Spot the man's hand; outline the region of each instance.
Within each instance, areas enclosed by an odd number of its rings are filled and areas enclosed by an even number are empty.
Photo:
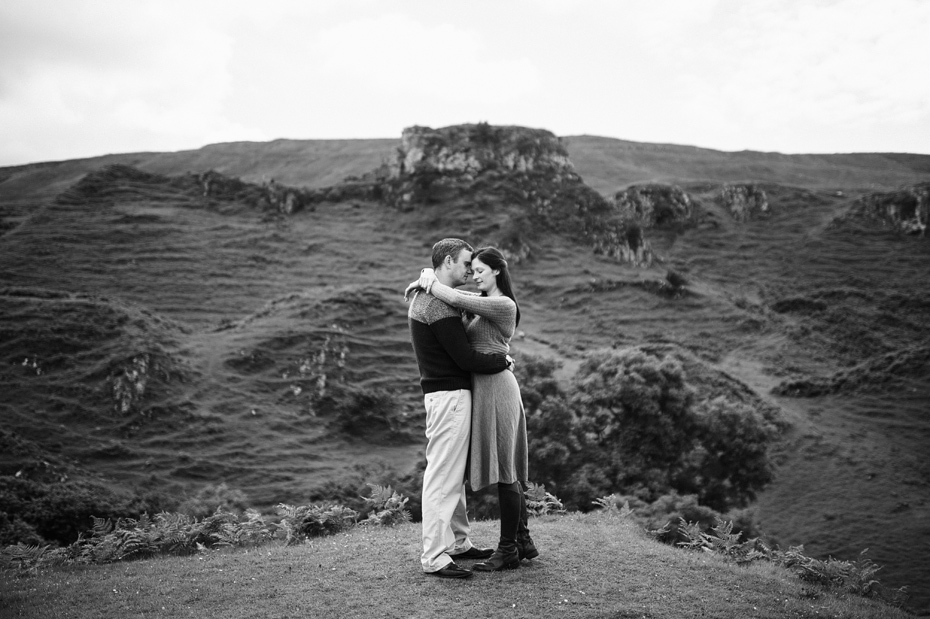
[[[515,368],[515,362],[513,358],[509,355],[506,356],[507,362],[507,367],[506,369],[511,371],[513,372]]]

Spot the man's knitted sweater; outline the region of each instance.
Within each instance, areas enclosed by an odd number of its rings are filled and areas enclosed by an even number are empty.
[[[464,329],[460,312],[434,297],[422,291],[418,291],[411,302],[408,312],[408,319],[413,345],[421,376],[420,383],[424,394],[439,391],[471,389],[471,373],[493,374],[505,370],[507,366],[506,355],[502,353],[488,354],[478,353],[471,348]]]

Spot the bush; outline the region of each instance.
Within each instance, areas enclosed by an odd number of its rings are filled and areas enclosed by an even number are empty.
[[[682,492],[696,492],[702,503],[722,511],[732,506],[742,506],[755,498],[756,490],[769,482],[773,476],[773,467],[768,457],[767,446],[778,432],[758,412],[746,404],[733,402],[722,396],[695,406],[697,447],[689,455],[688,464],[674,485]]]
[[[676,475],[682,470],[684,455],[690,451],[695,441],[695,420],[691,409],[695,391],[686,382],[682,365],[670,355],[662,357],[637,348],[617,352],[607,352],[591,356],[581,365],[573,383],[574,389],[570,402],[579,419],[579,428],[587,461],[602,471],[604,480],[609,485],[596,495],[601,496],[615,489],[643,487],[656,496],[671,488]]]
[[[562,392],[554,378],[555,362],[522,357],[518,371],[526,407],[531,478],[547,483],[573,509],[588,510],[596,498],[615,493],[634,495],[647,505],[668,494],[696,496],[696,501],[717,513],[745,506],[772,477],[772,466],[768,456],[768,446],[778,431],[762,413],[746,403],[721,396],[697,401],[697,391],[689,384],[683,364],[671,353],[640,348],[594,353],[580,367],[573,380],[571,396]]]
[[[359,524],[391,525],[411,521],[411,514],[406,508],[408,499],[394,491],[392,487],[369,483],[371,493],[369,497],[363,497],[370,512],[367,519]]]
[[[294,506],[282,503],[277,506],[276,510],[281,519],[277,525],[278,529],[284,533],[286,544],[293,544],[310,537],[316,537],[334,534],[348,529],[354,526],[357,512],[344,506],[330,504]]]
[[[192,497],[186,500],[178,507],[178,511],[194,518],[204,518],[219,511],[234,513],[240,513],[246,510],[248,506],[248,500],[245,494],[240,490],[231,488],[225,482],[215,485],[211,484],[202,488]]]
[[[4,505],[8,520],[12,523],[18,522],[28,525],[28,529],[20,526],[7,532],[19,531],[27,535],[27,539],[17,538],[17,542],[32,543],[32,534],[37,534],[47,542],[65,545],[72,543],[91,525],[94,517],[116,519],[122,517],[138,517],[145,512],[156,513],[171,504],[171,500],[156,493],[137,495],[117,491],[95,483],[79,481],[47,484],[3,475],[0,479],[0,504]]]
[[[682,523],[694,523],[703,530],[709,529],[722,515],[708,507],[700,505],[695,495],[679,495],[675,491],[649,502],[635,495],[609,495],[593,502],[600,507],[609,510],[613,507],[624,506],[629,510],[630,517],[660,541],[673,544],[689,540],[687,532],[681,530]]]
[[[395,394],[382,389],[372,390],[358,389],[347,385],[337,384],[315,402],[315,408],[323,413],[333,417],[333,423],[342,431],[354,436],[361,436],[377,433],[397,434],[403,432],[403,424],[398,415],[399,405]]]
[[[555,371],[563,365],[555,359],[528,354],[521,354],[514,369],[514,373],[519,383],[524,406],[528,413],[537,409],[546,398],[555,397],[560,397],[562,393],[554,376]]]
[[[26,522],[16,515],[11,516],[5,512],[0,511],[0,546],[13,545],[19,543],[30,545],[41,545],[47,542],[36,530],[33,526]]]

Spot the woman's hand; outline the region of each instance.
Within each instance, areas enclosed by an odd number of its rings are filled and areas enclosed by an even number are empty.
[[[424,289],[427,292],[429,292],[432,285],[436,280],[435,271],[431,268],[426,268],[421,270],[420,277],[418,281],[420,287]]]
[[[405,290],[404,295],[404,301],[407,302],[410,294],[415,291],[421,288],[418,280],[409,284]]]
[[[431,286],[436,279],[434,271],[432,268],[425,268],[421,270],[421,275],[419,279],[409,284],[405,290],[404,297],[405,302],[407,302],[410,294],[418,289],[422,289],[429,292]]]

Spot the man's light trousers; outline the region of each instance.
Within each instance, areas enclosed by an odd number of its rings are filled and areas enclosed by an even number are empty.
[[[467,518],[464,481],[471,428],[471,410],[472,400],[470,390],[455,390],[429,393],[425,395],[427,445],[426,450],[427,465],[424,473],[422,492],[422,517],[423,551],[421,559],[424,572],[433,572],[441,569],[453,561],[450,555],[466,551],[473,546],[468,538],[470,526]]]

